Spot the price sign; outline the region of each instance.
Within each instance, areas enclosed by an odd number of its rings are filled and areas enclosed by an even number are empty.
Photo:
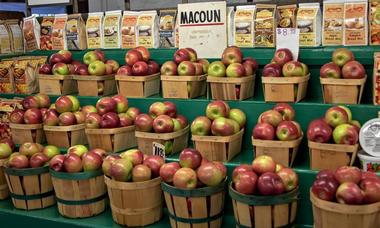
[[[299,29],[293,28],[277,28],[276,35],[276,49],[285,48],[289,49],[292,53],[293,57],[296,61],[298,59],[299,51]]]
[[[155,142],[153,142],[153,153],[151,154],[161,156],[165,161],[165,146],[159,143]]]

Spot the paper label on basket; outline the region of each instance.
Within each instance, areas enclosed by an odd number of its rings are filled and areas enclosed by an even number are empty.
[[[380,118],[375,118],[377,119],[372,119],[368,121],[364,124],[360,130],[359,137],[360,144],[364,151],[370,155],[377,157],[380,157]]]
[[[277,28],[276,31],[276,41],[277,45],[276,46],[276,50],[280,49],[281,48],[285,48],[289,49],[292,53],[293,55],[293,59],[296,60],[298,59],[299,51],[299,29],[295,28]]]
[[[155,142],[153,142],[153,153],[151,154],[161,156],[165,161],[165,146],[159,143]]]

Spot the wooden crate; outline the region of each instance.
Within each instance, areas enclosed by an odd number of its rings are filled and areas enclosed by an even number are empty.
[[[172,228],[183,228],[200,227],[217,228],[221,227],[224,209],[225,193],[225,181],[219,185],[214,187],[206,187],[190,190],[180,189],[163,182],[160,184],[164,193],[165,200],[168,210],[170,222]]]
[[[44,93],[50,95],[63,95],[76,94],[78,91],[77,84],[76,82],[71,75],[48,75],[40,74],[38,75],[39,85],[39,89],[40,93]]]
[[[9,195],[9,191],[6,179],[5,177],[4,168],[5,165],[8,160],[9,159],[0,159],[0,200],[4,200],[4,199],[8,198]]]
[[[86,134],[90,149],[97,148],[101,148],[109,152],[119,152],[125,150],[129,148],[136,147],[135,126],[131,126],[117,128],[103,129],[85,129]]]
[[[183,129],[176,132],[168,133],[156,133],[142,132],[136,131],[135,134],[137,142],[138,149],[142,151],[144,154],[151,155],[153,150],[153,143],[159,143],[164,145],[166,141],[172,141],[172,154],[177,153],[181,151],[186,148],[188,144],[189,126],[187,126],[187,127]]]
[[[242,194],[234,190],[231,182],[229,189],[229,194],[232,199],[235,220],[238,227],[263,227],[267,228],[290,227],[294,227],[297,210],[298,188],[283,194],[274,196],[248,195]]]
[[[60,148],[68,148],[75,145],[84,145],[88,144],[85,132],[85,124],[76,124],[78,125],[64,126],[46,126],[46,125],[43,127],[45,132],[47,143],[50,145],[54,145]]]
[[[20,209],[30,210],[37,209],[45,208],[53,205],[56,203],[54,195],[53,185],[52,184],[48,166],[43,166],[45,167],[33,168],[17,169],[5,167],[5,175],[14,207]]]
[[[353,165],[358,151],[359,146],[358,144],[354,145],[333,144],[327,143],[320,143],[308,141],[309,152],[310,162],[310,168],[315,170],[332,169],[334,170],[340,166]]]
[[[306,95],[307,88],[309,77],[310,79],[310,73],[309,75],[300,77],[262,77],[262,83],[264,94],[264,98],[266,102],[298,102],[303,99]]]
[[[341,104],[359,104],[361,100],[362,95],[367,77],[360,79],[342,79],[324,78],[320,78],[320,81],[323,95],[324,103]]]
[[[348,205],[322,200],[316,197],[310,190],[310,199],[312,203],[313,212],[314,220],[314,228],[326,228],[337,227],[346,228],[370,228],[379,227],[380,223],[380,202],[364,205]]]
[[[252,144],[254,148],[254,157],[262,155],[267,155],[272,157],[276,163],[279,163],[287,167],[291,167],[295,159],[300,144],[302,140],[303,136],[295,140],[288,141],[270,140],[261,140],[252,138]]]
[[[208,76],[207,81],[210,86],[212,99],[223,100],[244,100],[248,98],[253,97],[254,93],[255,79],[255,75],[250,76],[236,78],[228,77],[216,77]],[[237,98],[236,87],[240,87],[240,92]]]
[[[105,176],[105,182],[107,186],[113,220],[120,225],[133,226],[145,226],[156,222],[160,220],[162,216],[162,210],[163,202],[162,193],[160,185],[161,181],[159,177],[148,181],[140,182],[121,182],[113,180]]]
[[[31,142],[43,144],[46,140],[45,139],[45,135],[43,129],[43,125],[41,124],[19,124],[9,123],[9,124],[11,131],[12,139],[15,144],[22,144],[26,142]]]
[[[239,132],[231,136],[200,136],[192,135],[192,139],[194,143],[196,149],[206,158],[211,161],[220,161],[224,162],[229,161],[239,153],[241,152],[242,141],[243,139],[244,129],[241,129]]]
[[[129,97],[145,98],[156,94],[159,94],[160,90],[160,75],[159,73],[147,76],[126,76],[116,75],[115,78],[117,85],[118,93],[124,96]]]
[[[107,194],[102,170],[73,173],[57,172],[51,169],[50,172],[52,179],[52,183],[55,191],[58,209],[59,213],[63,216],[71,218],[82,218],[91,217],[99,214],[105,211]]]
[[[206,95],[207,85],[206,79],[206,75],[196,76],[165,76],[161,75],[162,90],[162,94],[163,98],[181,98],[186,99],[193,98]]]
[[[91,76],[75,75],[72,77],[76,80],[78,87],[78,95],[81,96],[103,96],[112,95],[117,93],[117,89],[116,85],[115,76],[113,75],[95,76]]]

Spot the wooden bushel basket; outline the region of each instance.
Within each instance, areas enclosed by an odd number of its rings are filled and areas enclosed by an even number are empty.
[[[165,76],[161,75],[162,90],[162,94],[163,98],[181,98],[186,99],[193,98],[201,96],[206,95],[207,85],[206,79],[206,75],[194,76]]]
[[[224,162],[229,161],[238,154],[241,150],[242,142],[244,131],[242,128],[239,132],[231,136],[200,136],[192,135],[192,139],[194,143],[196,149],[206,158],[211,161],[220,161]]]
[[[105,211],[107,194],[102,170],[73,173],[57,172],[51,169],[50,172],[52,178],[52,182],[55,191],[58,209],[59,213],[65,217],[74,218],[82,218],[94,216],[99,214]]]
[[[302,140],[303,136],[302,136],[297,139],[289,141],[269,140],[261,140],[252,138],[252,144],[254,148],[254,157],[262,155],[267,155],[272,157],[276,163],[279,163],[287,167],[291,167],[294,161],[300,144]]]
[[[151,96],[157,94],[159,94],[160,90],[160,74],[159,73],[155,74],[146,76],[126,76],[116,75],[115,78],[117,85],[118,93],[124,96],[129,97],[133,97],[142,98]]]
[[[341,104],[359,104],[361,100],[362,95],[367,77],[366,75],[364,79],[342,79],[324,78],[320,78],[320,81],[323,95],[324,103]]]
[[[4,199],[8,198],[9,194],[9,192],[7,182],[5,176],[4,169],[5,163],[9,160],[7,159],[0,159],[0,200],[4,200]]]
[[[314,170],[332,169],[334,170],[340,166],[353,165],[359,148],[359,144],[351,145],[336,144],[324,143],[320,143],[308,141],[309,152],[310,162],[310,168]]]
[[[115,77],[114,75],[95,76],[79,75],[75,75],[72,77],[76,80],[78,87],[78,95],[81,96],[104,96],[116,94],[117,92]]]
[[[10,195],[12,199],[13,204],[15,208],[29,210],[45,208],[53,205],[56,203],[54,195],[54,192],[48,165],[43,167],[35,168],[16,169],[5,167],[5,176],[8,184]]]
[[[138,149],[142,151],[143,153],[148,155],[152,154],[153,147],[153,143],[159,143],[164,145],[166,141],[172,141],[172,149],[173,147],[171,154],[173,154],[181,151],[186,148],[188,144],[189,126],[187,126],[187,127],[176,132],[168,133],[153,133],[136,131],[135,134],[137,142]]]
[[[75,145],[84,145],[88,144],[85,132],[85,124],[76,124],[78,125],[64,126],[44,126],[45,136],[46,134],[47,143],[50,145],[54,145],[60,148],[68,148]]]
[[[135,125],[131,126],[117,128],[103,129],[90,129],[86,128],[85,131],[89,145],[90,149],[97,148],[101,148],[109,152],[119,152],[123,150],[131,148],[136,146],[135,129]]]
[[[200,227],[217,228],[221,227],[223,214],[224,210],[225,192],[226,180],[219,185],[214,187],[205,187],[197,189],[188,190],[180,189],[163,182],[161,184],[169,214],[170,222],[172,228],[193,227]]]
[[[76,94],[78,91],[77,84],[76,82],[71,75],[48,75],[40,74],[38,75],[39,83],[39,87],[40,93],[44,93],[50,95],[63,95]]]
[[[300,77],[262,77],[262,83],[264,94],[264,98],[266,102],[298,102],[303,99],[306,95],[307,88],[309,77],[310,79],[310,74]]]
[[[10,123],[9,125],[11,129],[11,133],[13,142],[16,144],[22,144],[26,142],[28,142],[41,143],[39,144],[45,143],[45,134],[43,128],[43,124],[18,124]]]
[[[241,77],[237,78],[227,77],[217,77],[207,76],[207,82],[210,84],[212,99],[225,100],[244,100],[254,96],[255,75],[250,76]],[[240,87],[239,97],[237,97],[236,91],[236,87]]]
[[[106,176],[104,177],[107,186],[113,220],[120,225],[133,226],[145,226],[156,222],[160,220],[162,216],[162,210],[163,202],[162,193],[160,185],[161,181],[159,177],[148,181],[140,182],[121,182],[113,180]]]
[[[340,228],[372,228],[379,227],[380,223],[380,202],[375,203],[366,205],[348,205],[322,200],[318,198],[310,191],[310,200],[311,200],[313,209],[314,225],[315,228],[329,228],[333,227]]]
[[[273,196],[266,196],[248,195],[242,194],[234,190],[231,182],[229,189],[229,194],[232,199],[235,219],[238,227],[255,227],[259,228],[264,227],[268,228],[287,227],[293,227],[295,221],[297,210],[298,188],[284,194]]]

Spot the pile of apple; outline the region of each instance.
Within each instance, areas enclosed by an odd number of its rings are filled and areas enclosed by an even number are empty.
[[[43,146],[41,144],[28,142],[20,145],[19,152],[12,153],[9,155],[8,166],[11,168],[19,169],[30,168],[34,168],[41,167],[47,165],[52,158],[60,153],[59,149],[55,146],[51,145]]]
[[[128,76],[146,76],[158,73],[160,69],[159,65],[154,61],[150,59],[150,52],[145,47],[141,46],[135,48],[128,51],[125,56],[125,65],[120,67],[119,69],[116,73],[117,75]]]
[[[161,167],[164,165],[165,161],[161,156],[153,155],[144,156],[143,152],[139,150],[135,149],[131,149],[124,152],[119,155],[108,155],[104,160],[102,167],[103,171],[105,175],[110,177],[114,180],[122,182],[141,182],[150,180],[159,177]]]
[[[348,166],[341,166],[334,171],[332,170],[323,170],[318,173],[311,189],[313,194],[320,199],[327,201],[336,202],[341,204],[354,205],[368,204],[380,202],[380,179],[374,172],[363,172],[356,167]]]
[[[71,95],[66,96],[62,96],[58,97],[55,103],[44,113],[42,118],[44,125],[51,126],[68,126],[85,123],[85,113],[80,110],[80,102],[76,97]]]
[[[305,76],[309,74],[309,71],[307,65],[294,59],[292,54],[290,50],[285,48],[283,48],[276,50],[276,51],[273,58],[269,64],[265,65],[262,72],[262,76],[267,77],[300,77]]]
[[[242,164],[235,168],[232,174],[233,187],[237,192],[248,195],[277,195],[292,191],[293,190],[298,187],[299,180],[298,179],[298,175],[290,168],[284,167],[280,164],[276,164],[270,156],[262,155],[257,157],[253,160],[252,165]]]
[[[258,118],[258,122],[253,129],[253,138],[263,140],[273,140],[277,139],[281,141],[286,141],[295,140],[302,136],[302,131],[298,122],[294,121],[295,117],[295,111],[289,104],[285,103],[277,103],[273,108],[262,113]]]
[[[22,102],[23,109],[16,109],[10,113],[9,119],[10,123],[21,124],[39,124],[43,122],[43,116],[47,111],[50,106],[50,97],[45,94],[35,94],[37,95],[29,96],[25,97]]]
[[[71,51],[66,50],[61,50],[56,53],[51,55],[49,59],[49,63],[42,65],[39,69],[40,74],[66,75],[97,75],[95,76],[109,75],[117,72],[119,67],[119,63],[115,60],[106,60],[104,52],[100,50],[96,50],[87,52],[83,57],[83,63],[77,60],[73,60]]]
[[[354,54],[349,50],[345,48],[338,48],[333,52],[332,57],[332,62],[323,65],[320,70],[320,77],[325,78],[332,78],[337,79],[341,78],[346,79],[359,79],[364,78],[366,73],[363,65],[357,61],[354,60]]]
[[[57,172],[62,172],[73,173],[93,171],[101,169],[103,161],[103,156],[105,155],[106,151],[102,149],[98,148],[88,150],[86,146],[82,145],[75,145],[68,149],[66,154],[57,154],[51,159],[49,163],[49,167],[53,170]]]
[[[179,162],[172,162],[164,164],[161,168],[159,173],[162,180],[167,183],[177,188],[182,189],[195,189],[201,187],[207,186],[211,187],[216,186],[223,182],[226,178],[227,172],[226,168],[222,162],[215,161],[211,162],[204,158],[202,156],[198,150],[190,148],[185,148],[180,154],[179,158]]]
[[[94,129],[101,128],[112,128],[125,127],[134,125],[136,117],[140,114],[140,110],[134,107],[128,107],[128,102],[127,98],[121,95],[116,95],[112,97],[104,97],[98,100],[96,104],[96,107],[92,106],[87,106],[88,108],[85,120],[86,128]]]
[[[358,143],[359,133],[361,125],[358,121],[352,119],[352,114],[349,108],[345,106],[341,105],[339,106],[334,106],[328,109],[325,113],[324,118],[314,120],[309,124],[307,132],[307,136],[308,140],[315,142],[322,143],[329,143],[332,141],[337,144],[344,144],[353,145]]]
[[[216,136],[229,136],[233,135],[237,133],[242,129],[243,129],[246,123],[246,115],[242,110],[238,109],[230,109],[229,105],[225,102],[221,100],[216,100],[209,103],[206,108],[205,116],[200,116],[195,118],[191,125],[191,131],[192,135],[205,136],[213,135]]]
[[[185,76],[193,76],[206,74],[209,64],[208,60],[204,59],[198,59],[197,54],[195,50],[191,48],[181,48],[175,52],[173,57],[173,61],[166,61],[161,67],[161,75],[170,76],[176,75]]]
[[[258,64],[256,60],[250,57],[243,58],[243,54],[239,47],[233,46],[226,48],[223,52],[221,59],[221,61],[215,61],[210,64],[207,72],[208,76],[219,77],[241,77],[254,75],[258,68]]]

